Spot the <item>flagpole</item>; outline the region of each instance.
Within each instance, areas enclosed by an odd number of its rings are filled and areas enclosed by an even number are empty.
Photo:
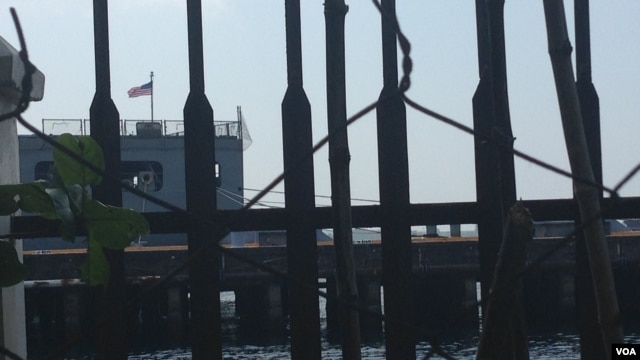
[[[153,87],[153,82],[154,74],[152,70],[150,73],[151,91],[151,122],[155,121],[154,120],[154,115],[153,98],[154,94]]]

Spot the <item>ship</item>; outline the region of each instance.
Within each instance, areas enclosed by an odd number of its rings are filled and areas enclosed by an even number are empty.
[[[186,202],[184,158],[184,125],[182,120],[120,120],[121,144],[121,181],[153,196],[182,208],[186,208]],[[217,209],[239,209],[244,205],[243,152],[251,145],[251,138],[239,106],[237,112],[237,120],[229,121],[214,121],[215,137],[215,178],[217,190]],[[53,180],[53,155],[52,146],[35,135],[19,135],[20,183],[26,183],[38,180]],[[74,135],[89,135],[90,119],[42,119],[42,128],[45,133],[54,137],[63,133],[70,133]],[[58,238],[37,238],[24,240],[23,247],[25,251],[44,252],[54,249],[87,248],[82,238],[71,242]],[[133,242],[131,246],[161,246],[186,244],[186,234],[152,234],[141,237]],[[123,206],[141,213],[165,211],[167,210],[126,190],[122,191]],[[229,234],[225,242],[232,243],[244,242],[250,234],[242,233]]]

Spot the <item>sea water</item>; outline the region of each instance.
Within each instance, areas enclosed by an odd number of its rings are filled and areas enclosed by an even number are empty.
[[[241,344],[238,335],[238,325],[235,317],[234,292],[223,292],[221,296],[223,347],[223,358],[229,360],[252,359],[281,360],[291,359],[290,348],[285,338],[280,344],[264,345]],[[578,335],[569,333],[553,333],[551,334],[529,336],[529,351],[531,359],[580,359],[579,339]],[[189,346],[172,345],[166,342],[138,341],[140,339],[130,339],[132,351],[129,356],[129,360],[158,359],[176,360],[192,358]],[[478,341],[477,333],[440,339],[441,347],[455,359],[464,360],[475,359]],[[362,359],[385,359],[385,349],[383,343],[362,344]],[[340,346],[326,341],[326,336],[322,338],[322,359],[337,360],[342,358],[342,352]],[[94,355],[88,350],[77,349],[66,359],[73,360],[85,360],[94,359]],[[416,358],[422,360],[429,354],[431,347],[428,342],[421,342],[416,345]],[[325,309],[326,301],[320,297],[320,309],[322,333],[326,335],[326,313]],[[640,334],[631,334],[624,339],[626,343],[640,343]],[[29,359],[39,359],[38,354],[30,354]],[[441,359],[436,354],[428,359]]]
[[[223,339],[228,344],[223,346],[223,359],[234,360],[266,359],[281,360],[291,359],[289,344],[259,346],[243,344],[239,344],[235,335],[237,328],[233,320],[235,310],[233,293],[223,293],[221,297],[221,304],[223,320]],[[534,336],[529,336],[529,351],[531,359],[580,359],[579,337],[575,334],[559,333]],[[469,335],[455,338],[442,339],[441,346],[445,351],[456,359],[463,360],[475,359],[478,341],[478,336]],[[178,348],[132,353],[128,359],[191,359],[190,348]],[[382,343],[366,344],[362,346],[362,359],[385,359],[385,349]],[[322,359],[335,360],[342,359],[342,352],[339,345],[328,343],[323,336],[322,347]],[[416,359],[424,359],[432,347],[426,342],[421,342],[416,345]],[[321,326],[324,334],[326,330],[326,313],[325,308],[326,302],[324,298],[320,298]],[[630,335],[627,342],[640,342],[640,336]],[[438,355],[433,355],[430,359],[440,359]]]

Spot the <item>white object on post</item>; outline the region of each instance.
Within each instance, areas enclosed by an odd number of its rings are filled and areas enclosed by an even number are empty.
[[[20,283],[11,287],[1,288],[0,305],[2,309],[0,313],[0,345],[23,358],[27,359],[25,314],[24,301],[24,284]],[[25,68],[20,58],[18,51],[0,36],[0,114],[5,114],[14,110],[16,105],[20,98],[22,79],[25,73]],[[19,171],[18,142],[16,118],[0,121],[0,185],[19,183]],[[37,70],[32,76],[33,87],[30,96],[31,101],[42,100],[44,88],[44,75]],[[10,219],[7,215],[0,218],[0,234],[10,234]],[[14,240],[13,243],[22,261],[22,240]]]

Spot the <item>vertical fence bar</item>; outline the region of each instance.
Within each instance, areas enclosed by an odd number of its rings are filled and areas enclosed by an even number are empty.
[[[478,227],[479,238],[481,297],[482,297],[483,311],[486,307],[494,267],[497,261],[497,255],[501,236],[502,220],[499,175],[499,165],[497,159],[497,149],[486,142],[476,137],[474,138],[475,150],[476,196],[479,210]],[[473,107],[474,130],[478,135],[487,136],[491,133],[492,123],[491,86],[490,80],[489,23],[486,0],[476,0],[476,15],[480,80],[472,99]]]
[[[329,157],[331,177],[334,248],[336,255],[336,280],[337,294],[340,299],[351,304],[358,304],[358,292],[354,265],[349,167],[350,157],[346,124],[345,41],[344,35],[345,18],[348,8],[343,0],[325,0],[326,41],[327,103],[329,142]],[[357,310],[341,306],[341,337],[343,359],[361,359],[359,315]]]
[[[512,152],[514,139],[511,126],[508,98],[504,21],[504,0],[487,0],[489,15],[489,28],[491,60],[491,75],[494,124],[494,137],[507,151],[500,151],[498,155],[500,162],[503,211],[505,224],[508,210],[516,203],[516,188],[514,158]]]
[[[385,322],[385,334],[387,359],[415,359],[415,334],[411,327],[413,314],[412,285],[411,236],[409,217],[409,189],[406,114],[405,106],[398,88],[398,72],[396,34],[394,21],[396,12],[395,7],[395,0],[382,0],[381,5],[383,10],[382,19],[383,87],[379,98],[380,102],[377,108],[377,128],[380,206],[382,215],[381,230],[384,298],[384,314],[389,320]]]
[[[576,83],[586,140],[594,176],[596,182],[602,184],[603,179],[602,170],[599,107],[599,99],[595,88],[592,82],[590,42],[589,0],[576,0],[574,3],[577,81]],[[591,267],[588,256],[586,243],[582,232],[577,232],[576,237],[576,303],[579,324],[581,359],[586,360],[604,359],[609,350],[603,344],[596,316],[597,308],[592,278]],[[604,193],[600,190],[597,194],[602,201]],[[580,223],[580,216],[576,213],[576,223]]]
[[[202,17],[201,0],[187,0],[187,11],[190,90],[184,109],[185,178],[187,211],[206,219],[215,219],[216,210],[215,151],[214,141],[215,137],[213,110],[205,94],[203,52]],[[206,245],[214,240],[215,229],[209,224],[191,222],[188,227],[188,249],[190,256],[199,251],[199,256],[190,263],[189,272],[191,316],[192,331],[191,335],[193,359],[222,359],[220,312],[219,255],[213,246]]]
[[[504,0],[476,0],[477,34],[480,81],[473,98],[474,130],[483,137],[488,137],[501,144],[505,149],[513,148],[513,138],[510,124],[507,91],[503,12]],[[480,216],[478,221],[480,261],[481,289],[484,309],[491,284],[506,218],[506,213],[516,200],[514,160],[512,154],[476,137],[475,142],[476,190]]]
[[[108,13],[107,0],[93,0],[95,64],[96,91],[90,107],[90,134],[103,149],[105,164],[105,171],[116,178],[120,178],[120,161],[121,163],[119,113],[111,97],[110,78]],[[107,316],[104,326],[99,326],[97,330],[98,359],[127,359],[125,312],[118,310],[126,301],[126,293],[124,263],[124,250],[103,249],[110,268],[109,281],[105,288],[99,287],[96,291],[96,313],[98,317]],[[92,188],[92,196],[97,200],[113,206],[122,206],[122,194],[120,188],[110,183],[105,182]]]
[[[307,287],[294,283],[288,284],[291,337],[291,356],[293,360],[321,359],[319,310],[319,301],[317,292],[313,289],[317,283],[318,272],[316,238],[312,212],[315,206],[314,189],[314,170],[312,157],[303,157],[312,150],[311,108],[303,87],[301,37],[300,0],[285,0],[285,7],[288,86],[282,102],[283,159],[286,174],[284,179],[285,189],[285,206],[288,219],[287,229],[287,258],[289,275],[308,286]]]
[[[585,127],[585,131],[595,179],[598,184],[602,184],[603,180],[601,141],[599,97],[592,81],[592,75],[590,41],[589,0],[577,0],[574,2],[575,14],[576,57],[577,79],[577,88],[581,103],[581,110]],[[603,194],[601,188],[599,193]]]

